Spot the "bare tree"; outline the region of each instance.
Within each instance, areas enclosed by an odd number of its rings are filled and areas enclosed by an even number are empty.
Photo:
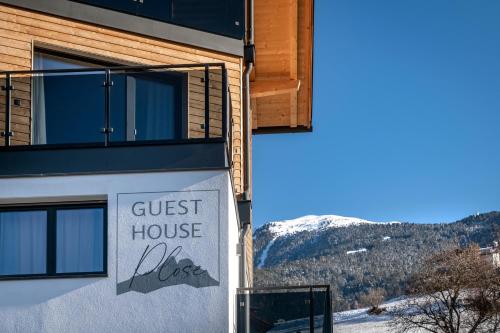
[[[382,312],[382,309],[380,309],[380,305],[382,304],[385,298],[386,293],[384,289],[380,288],[373,288],[375,289],[370,289],[367,293],[363,294],[360,298],[360,302],[364,305],[370,306],[369,312],[371,313],[378,314]]]
[[[477,246],[471,246],[467,248],[448,250],[433,256],[425,261],[420,271],[415,274],[409,284],[408,293],[409,297],[403,306],[394,311],[391,326],[398,332],[432,332],[436,333],[483,332],[500,332],[500,272],[489,262],[482,257]]]

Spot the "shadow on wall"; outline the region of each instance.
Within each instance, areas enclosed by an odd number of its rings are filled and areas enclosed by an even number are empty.
[[[87,278],[83,279],[75,278],[69,279],[54,279],[32,280],[0,281],[0,308],[4,307],[27,306],[40,304],[90,285],[104,280],[106,278]]]

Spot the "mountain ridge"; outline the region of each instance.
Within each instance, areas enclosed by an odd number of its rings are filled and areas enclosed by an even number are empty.
[[[500,237],[500,212],[492,212],[472,215],[451,223],[435,224],[421,224],[405,222],[376,222],[355,218],[332,215],[310,215],[294,219],[267,223],[254,231],[254,250],[255,286],[263,286],[304,284],[330,284],[338,297],[336,312],[357,307],[361,295],[370,289],[379,287],[385,289],[389,297],[398,297],[403,295],[406,281],[426,256],[449,247],[472,243],[477,243],[481,246],[487,246]]]

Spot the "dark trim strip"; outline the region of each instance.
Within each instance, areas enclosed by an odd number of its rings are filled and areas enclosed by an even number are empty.
[[[30,177],[100,174],[135,173],[181,171],[222,170],[230,168],[227,153],[227,144],[221,139],[210,139],[203,142],[192,142],[181,144],[158,144],[148,145],[142,144],[99,147],[92,146],[74,147],[70,146],[64,147],[41,147],[32,146],[22,147],[12,146],[7,149],[0,149],[0,178]]]
[[[304,133],[311,132],[313,131],[313,127],[299,126],[295,127],[283,126],[276,126],[272,127],[264,127],[251,130],[253,134],[282,134],[291,133],[289,134],[298,133]]]
[[[31,10],[54,15],[121,30],[192,46],[242,57],[243,55],[243,41],[236,39],[167,23],[92,6],[66,0],[1,0],[0,3],[6,4]]]
[[[0,276],[0,281],[26,280],[54,279],[71,278],[98,278],[96,277],[104,278],[109,277],[108,273],[77,273],[71,274],[65,273],[67,274],[49,275],[20,275]]]
[[[328,285],[294,285],[292,286],[284,286],[262,287],[255,287],[241,288],[237,288],[237,293],[241,292],[250,291],[248,292],[261,291],[284,290],[292,290],[303,289],[307,291],[311,288],[314,289],[323,289],[327,290],[331,287]]]

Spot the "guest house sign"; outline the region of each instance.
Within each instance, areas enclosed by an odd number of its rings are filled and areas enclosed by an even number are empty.
[[[148,193],[120,193],[117,197],[117,295],[132,291],[147,293],[166,287],[172,287],[183,284],[198,288],[220,285],[220,194],[218,190],[192,190],[190,191],[172,191]]]

